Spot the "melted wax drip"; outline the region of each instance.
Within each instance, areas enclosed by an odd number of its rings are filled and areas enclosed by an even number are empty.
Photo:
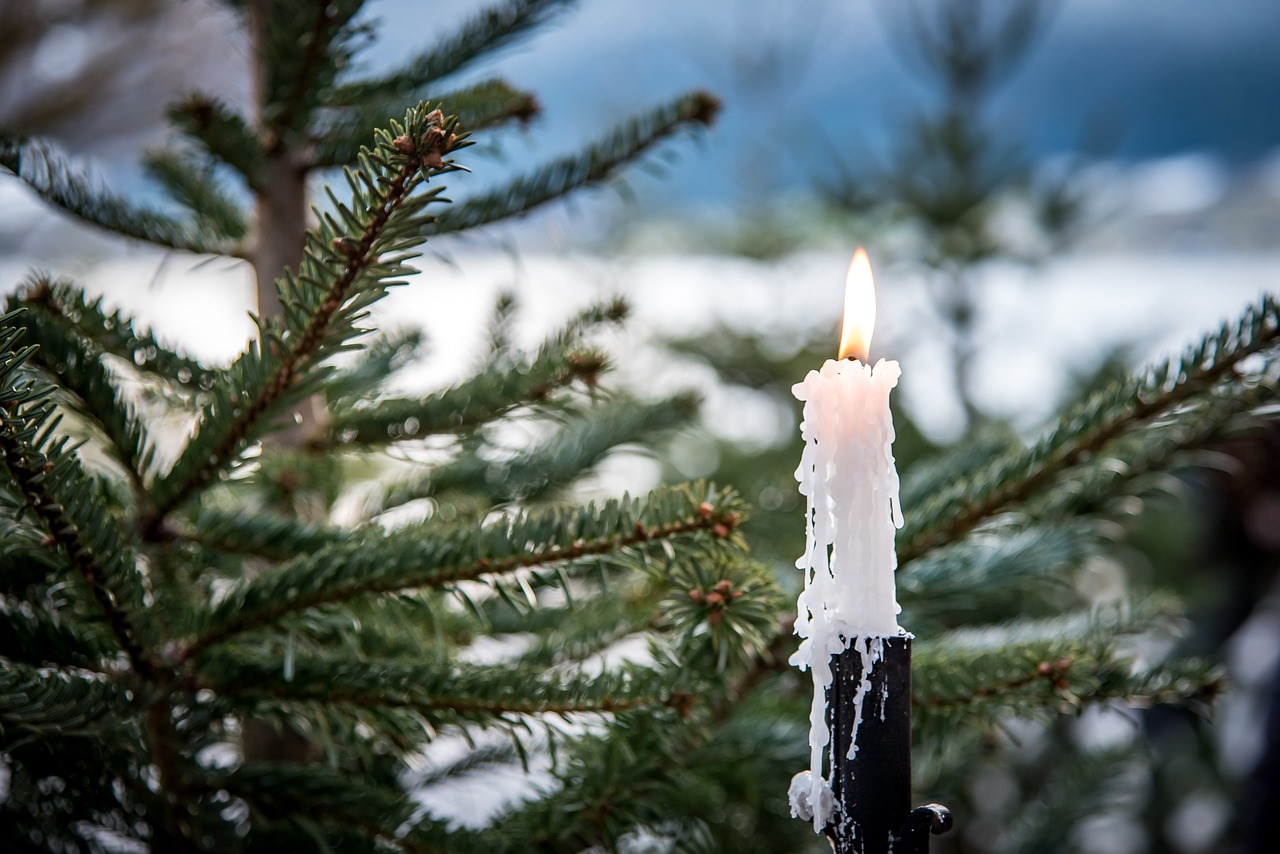
[[[789,791],[793,815],[812,821],[818,833],[830,822],[834,806],[822,756],[831,740],[826,721],[826,692],[833,679],[832,658],[858,642],[864,666],[855,696],[856,710],[849,759],[856,754],[858,729],[872,670],[883,654],[883,637],[904,634],[897,624],[895,529],[902,526],[898,478],[892,454],[893,428],[888,399],[900,376],[899,363],[881,359],[873,368],[856,361],[830,360],[792,388],[796,398],[804,402],[804,419],[800,427],[805,446],[796,476],[801,494],[807,498],[807,549],[796,565],[805,572],[805,587],[799,598],[795,631],[802,641],[789,663],[812,673],[813,693],[810,715],[810,770],[795,776]]]

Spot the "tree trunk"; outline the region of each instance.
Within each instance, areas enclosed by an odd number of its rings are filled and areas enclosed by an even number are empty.
[[[287,269],[297,269],[303,258],[307,225],[307,168],[302,153],[291,148],[288,138],[277,138],[265,122],[270,58],[267,51],[268,0],[250,0],[246,9],[258,113],[259,136],[267,155],[261,185],[255,189],[254,235],[247,256],[255,271],[258,315],[264,319],[281,317],[282,306],[275,282]],[[251,716],[243,721],[241,748],[245,760],[305,763],[319,758],[318,744],[286,723],[279,726]],[[271,433],[263,444],[280,448],[299,448],[312,436],[323,429],[328,420],[322,395],[312,395],[294,412],[294,426]]]

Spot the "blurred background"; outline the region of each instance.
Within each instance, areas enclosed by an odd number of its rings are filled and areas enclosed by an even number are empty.
[[[474,191],[598,134],[613,121],[692,87],[714,92],[725,104],[718,126],[692,142],[668,147],[625,180],[499,229],[429,245],[420,279],[378,306],[378,317],[424,328],[433,357],[403,376],[405,384],[448,382],[483,353],[486,318],[500,291],[516,295],[527,342],[588,300],[617,292],[633,302],[636,317],[613,342],[618,384],[648,396],[694,386],[706,396],[701,422],[662,445],[611,456],[580,494],[643,490],[665,477],[709,477],[737,484],[758,509],[747,532],[758,555],[786,569],[801,551],[800,504],[793,485],[799,409],[788,388],[835,352],[845,270],[855,246],[866,245],[876,270],[881,311],[871,354],[901,361],[897,452],[901,466],[974,432],[1030,434],[1101,379],[1168,353],[1232,316],[1280,281],[1280,5],[1270,0],[959,0],[949,1],[587,0],[504,55],[501,72],[538,93],[544,109],[532,128],[489,138],[468,160],[475,174],[450,177]],[[986,763],[942,795],[965,806],[969,819],[939,850],[1234,851],[1246,843],[1251,821],[1243,792],[1275,781],[1257,777],[1280,636],[1274,566],[1280,547],[1280,433],[1216,447],[1211,466],[1181,479],[1132,532],[1130,555],[1086,568],[1074,583],[1099,602],[1139,585],[1174,588],[1194,601],[1189,645],[1224,660],[1233,684],[1211,727],[1184,713],[1120,711],[1007,735]],[[0,23],[0,125],[51,138],[89,161],[114,189],[150,196],[139,153],[165,140],[165,106],[195,87],[239,104],[248,101],[246,49],[226,8],[199,0],[7,0]],[[194,258],[116,241],[58,215],[0,175],[0,292],[8,294],[32,267],[73,275],[199,357],[228,360],[251,334],[252,282],[243,262]],[[372,68],[390,67],[476,9],[476,3],[374,0],[365,15],[378,44],[358,57]],[[1071,819],[1041,838],[1024,834],[1027,810],[1055,803],[1044,790],[1062,743],[1096,757],[1139,739],[1156,746],[1149,761],[1120,768],[1103,792],[1089,776],[1058,805]]]

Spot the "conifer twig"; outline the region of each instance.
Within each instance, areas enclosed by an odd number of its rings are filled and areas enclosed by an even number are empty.
[[[292,595],[274,595],[275,588],[295,574],[287,565],[257,584],[247,582],[231,592],[214,612],[212,620],[177,652],[178,661],[187,660],[216,645],[248,631],[273,625],[288,615],[324,605],[346,601],[360,595],[387,593],[424,587],[439,587],[488,576],[497,576],[523,569],[609,554],[628,547],[669,540],[705,531],[720,539],[730,538],[741,519],[737,509],[717,509],[709,502],[703,502],[694,514],[651,526],[638,519],[624,532],[620,527],[626,519],[614,510],[617,522],[594,537],[580,537],[566,543],[533,544],[503,558],[467,558],[458,553],[461,547],[452,544],[442,547],[441,564],[432,566],[425,558],[398,547],[397,543],[421,542],[396,532],[383,541],[396,547],[388,553],[375,542],[338,543],[321,552],[316,559],[324,560],[323,569],[311,561],[296,566],[298,572],[306,565],[308,578],[328,581],[305,593],[291,588]],[[722,508],[735,506],[733,501],[721,499]],[[325,577],[341,574],[331,582]]]
[[[916,693],[912,700],[913,704],[934,709],[947,709],[973,704],[985,699],[1001,696],[1042,681],[1053,691],[1066,691],[1069,686],[1068,674],[1073,662],[1069,655],[1053,662],[1045,661],[1037,663],[1035,667],[1019,675],[983,683],[967,693],[937,694],[927,694],[922,691]]]
[[[359,234],[353,238],[336,236],[327,250],[343,257],[339,274],[327,285],[324,295],[299,333],[284,340],[267,339],[263,344],[272,350],[277,362],[259,392],[248,400],[241,400],[234,418],[220,424],[219,434],[211,446],[201,445],[201,459],[186,467],[174,482],[162,481],[161,497],[148,510],[141,520],[142,531],[154,532],[168,512],[185,502],[222,469],[263,418],[293,385],[303,367],[324,340],[332,320],[349,297],[364,272],[377,263],[385,231],[395,211],[404,204],[417,183],[416,178],[448,167],[442,158],[455,144],[455,136],[443,128],[445,120],[438,110],[425,116],[425,133],[416,139],[405,133],[393,142],[402,156],[394,172],[373,184],[378,194],[363,212],[367,217]]]
[[[936,497],[916,516],[926,521],[909,525],[898,551],[900,567],[935,548],[958,539],[990,517],[1035,495],[1058,475],[1096,453],[1125,432],[1194,399],[1234,373],[1237,366],[1248,357],[1275,346],[1280,337],[1276,303],[1269,296],[1249,312],[1235,329],[1227,327],[1205,340],[1178,364],[1166,363],[1136,380],[1097,394],[1060,421],[1058,428],[1031,448],[994,462],[977,475],[953,484]]]
[[[79,327],[63,315],[51,297],[54,285],[46,277],[33,279],[19,299],[10,301],[10,306],[22,306],[27,309],[19,319],[28,335],[39,347],[32,357],[60,389],[71,396],[74,409],[98,429],[105,438],[108,452],[116,459],[125,473],[135,496],[141,496],[144,489],[143,476],[152,459],[153,447],[131,402],[126,400],[102,360],[103,352],[92,342],[81,335]]]
[[[331,29],[340,23],[337,6],[326,0],[312,0],[315,7],[315,16],[307,33],[302,39],[306,46],[300,63],[295,73],[289,93],[280,105],[273,122],[276,131],[292,127],[302,110],[310,90],[317,82],[317,67],[328,43]]]
[[[49,533],[49,545],[58,545],[87,586],[106,619],[112,634],[136,671],[145,675],[155,667],[129,617],[122,609],[118,600],[126,595],[131,601],[140,597],[128,594],[119,586],[129,581],[137,583],[137,577],[117,578],[118,574],[137,572],[127,562],[123,537],[104,529],[90,542],[51,485],[60,478],[70,478],[79,470],[72,456],[64,452],[61,441],[55,444],[47,456],[39,447],[47,442],[54,418],[48,395],[8,386],[0,389],[0,458],[29,507]],[[7,384],[14,370],[32,354],[32,348],[9,352],[0,361],[0,374]],[[117,573],[100,564],[97,557],[102,547],[118,549],[106,557],[122,563]],[[0,332],[0,349],[8,350],[16,336],[15,330]],[[82,494],[72,498],[77,501],[93,500]]]
[[[471,229],[525,214],[585,187],[597,184],[613,176],[619,169],[643,156],[657,144],[684,128],[711,125],[720,109],[720,101],[708,92],[696,91],[634,118],[582,153],[558,160],[517,178],[504,186],[456,205],[439,216],[429,232],[441,235]]]
[[[264,188],[264,152],[258,138],[244,118],[220,101],[205,95],[190,94],[168,110],[169,119],[189,136],[198,141],[208,153],[232,168],[241,176],[250,190],[257,192]]]
[[[107,310],[103,296],[91,298],[79,288],[65,282],[42,279],[49,287],[38,286],[27,290],[22,297],[23,305],[39,307],[66,320],[80,334],[104,351],[133,365],[135,369],[154,377],[195,391],[212,385],[214,372],[196,360],[182,355],[166,346],[149,331],[139,329],[134,318],[119,310]]]
[[[106,189],[88,173],[78,170],[47,143],[15,137],[0,132],[0,166],[11,172],[31,190],[50,204],[86,223],[120,235],[174,249],[204,254],[223,254],[230,249],[229,244],[221,240],[210,241],[188,222],[177,220],[159,211],[135,205],[123,197]]]
[[[546,20],[559,9],[570,5],[574,0],[504,0],[466,23],[456,32],[410,60],[402,67],[380,78],[353,81],[338,88],[333,101],[339,104],[352,104],[379,97],[407,97],[428,84],[460,71],[473,61],[503,46]]]

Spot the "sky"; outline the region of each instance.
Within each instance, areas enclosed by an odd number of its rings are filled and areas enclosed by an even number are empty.
[[[588,0],[504,55],[496,70],[537,93],[547,109],[532,140],[537,150],[554,150],[541,138],[576,139],[597,134],[613,120],[691,88],[706,88],[722,97],[726,107],[720,123],[699,148],[683,147],[661,188],[663,196],[706,202],[744,203],[763,195],[800,193],[838,173],[877,161],[910,119],[928,108],[935,93],[889,34],[904,4],[877,0],[645,0]],[[1020,141],[1033,158],[1078,151],[1097,158],[1133,161],[1203,153],[1233,169],[1255,163],[1280,147],[1280,4],[1270,0],[1062,0],[1038,45],[993,102],[989,120],[1007,139]],[[376,0],[369,7],[382,41],[375,64],[387,64],[430,42],[427,32],[406,23],[422,16],[412,0]],[[474,3],[433,3],[433,20],[453,21],[473,13]],[[477,78],[494,72],[490,65],[472,72]]]
[[[672,163],[662,181],[639,178],[634,183],[652,213],[669,204],[745,208],[781,196],[801,196],[845,171],[862,172],[880,162],[912,118],[930,109],[936,94],[894,36],[907,0],[580,0],[530,37],[468,73],[474,79],[499,74],[537,94],[546,111],[528,134],[508,139],[503,162],[481,162],[474,182],[495,181],[524,162],[565,152],[581,141],[601,134],[615,121],[694,88],[710,90],[725,102],[719,124],[696,145],[667,146]],[[1126,162],[1205,156],[1225,170],[1245,169],[1280,150],[1280,2],[1266,0],[1043,0],[1054,11],[1038,44],[996,97],[986,120],[1005,140],[1022,145],[1032,159],[1082,150],[1093,158]],[[0,123],[13,99],[96,65],[87,57],[114,49],[107,71],[95,72],[95,97],[57,130],[76,151],[96,156],[107,178],[131,191],[138,183],[137,154],[161,137],[164,107],[191,88],[242,101],[249,87],[243,45],[234,36],[234,18],[215,0],[180,0],[168,7],[161,36],[139,46],[139,34],[122,27],[85,33],[63,28],[41,50],[0,79]],[[369,0],[364,15],[373,23],[377,41],[357,58],[366,67],[382,70],[406,59],[490,4],[473,0]],[[986,0],[988,6],[1004,7],[1014,0]]]

